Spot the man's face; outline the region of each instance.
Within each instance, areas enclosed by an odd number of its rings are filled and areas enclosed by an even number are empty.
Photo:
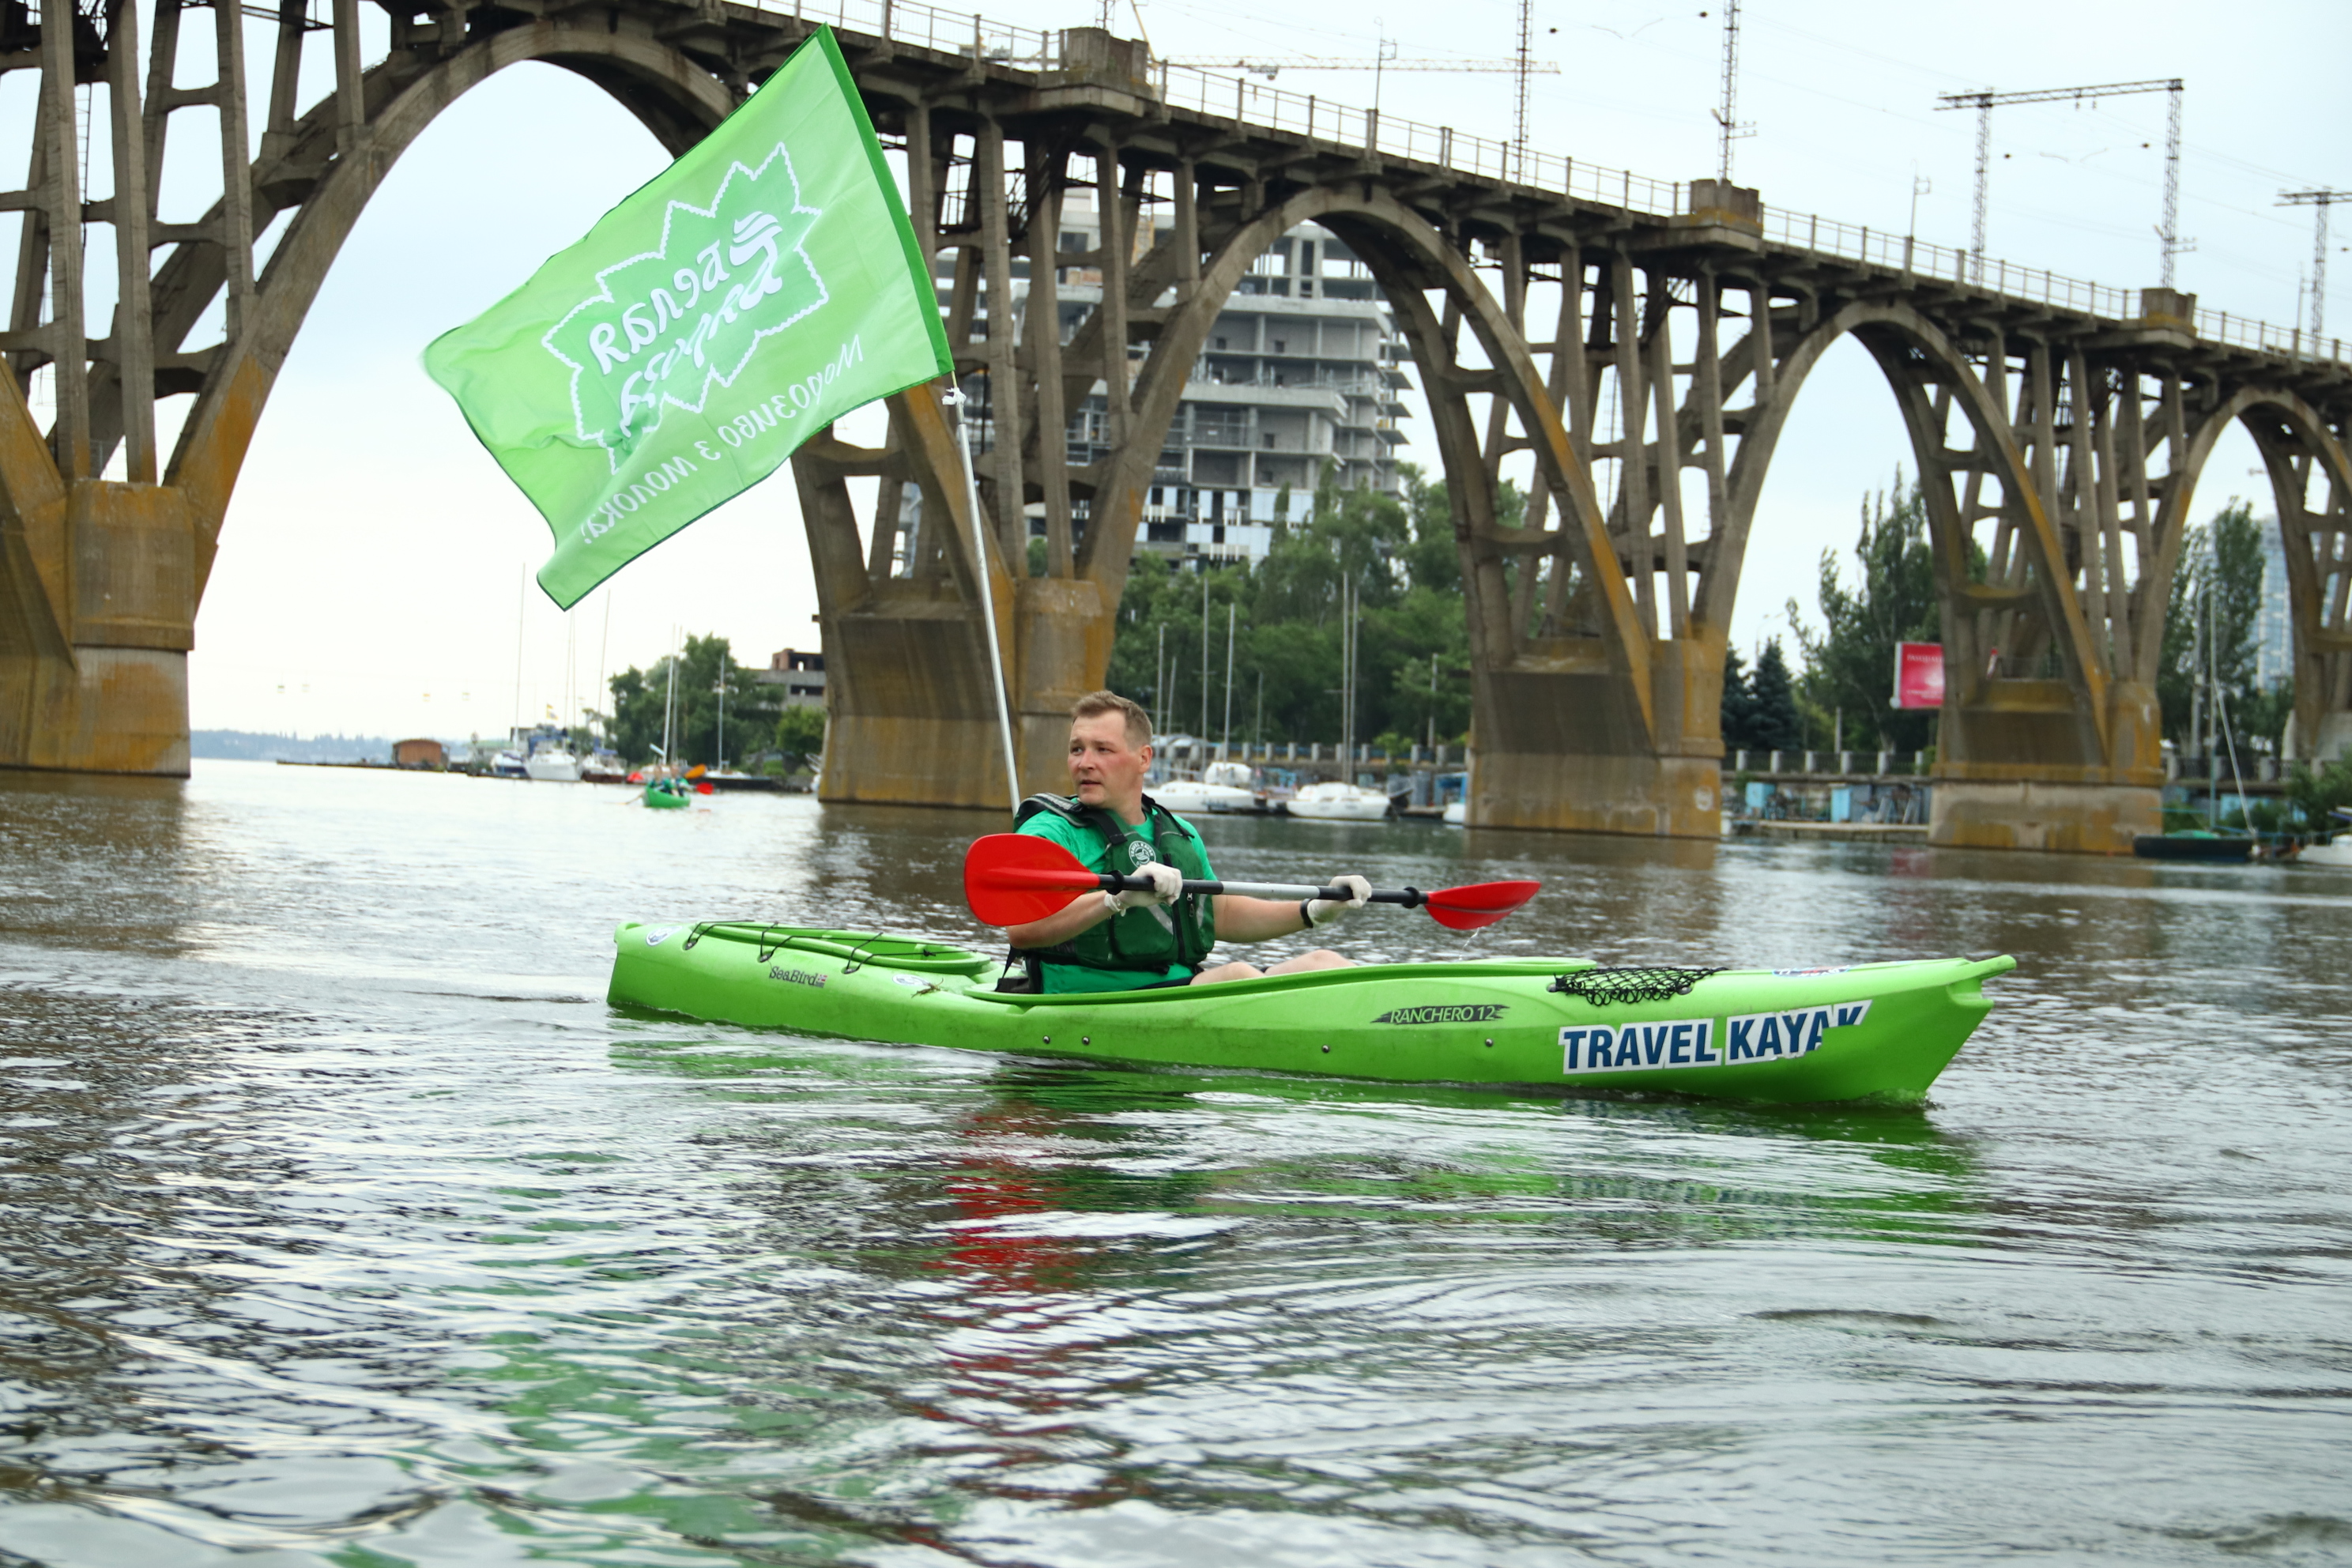
[[[1124,714],[1113,711],[1075,720],[1070,731],[1068,763],[1074,791],[1081,805],[1132,810],[1139,802],[1143,779],[1152,752],[1149,745],[1135,747],[1129,742]]]

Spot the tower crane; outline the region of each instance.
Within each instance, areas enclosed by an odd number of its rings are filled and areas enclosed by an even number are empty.
[[[1991,110],[1998,105],[2095,100],[2103,98],[2163,91],[2168,95],[2168,105],[2163,223],[2158,232],[2162,242],[2160,283],[2168,289],[2175,284],[2175,256],[2193,248],[2193,242],[2180,239],[2178,229],[2179,177],[2184,83],[2181,79],[2160,79],[2104,85],[2006,92],[1989,89],[1939,94],[1937,110],[1975,109],[1979,111],[1972,251],[1976,281],[1982,282],[1985,259]]]

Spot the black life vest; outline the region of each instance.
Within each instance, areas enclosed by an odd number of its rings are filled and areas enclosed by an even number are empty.
[[[1213,904],[1210,898],[1188,893],[1172,905],[1129,909],[1056,946],[1032,951],[1031,956],[1045,963],[1137,973],[1158,981],[1174,965],[1196,971],[1215,942]],[[1171,865],[1188,880],[1210,879],[1210,867],[1181,821],[1148,796],[1143,797],[1149,840],[1106,809],[1085,806],[1067,797],[1043,794],[1025,798],[1016,814],[1016,826],[1041,812],[1051,812],[1069,823],[1091,830],[1104,844],[1103,853],[1087,858],[1091,868],[1130,876],[1137,867],[1156,860]]]

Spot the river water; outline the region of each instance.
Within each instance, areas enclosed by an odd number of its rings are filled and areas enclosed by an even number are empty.
[[[609,1012],[603,985],[617,920],[747,917],[977,939],[956,891],[961,847],[995,818],[735,796],[689,814],[648,814],[610,789],[202,762],[185,784],[9,777],[0,796],[0,1561],[78,1568],[436,1564],[929,1564],[2207,1563],[2352,1562],[2352,875],[1844,846],[1704,845],[1265,821],[1202,825],[1223,874],[1281,878],[1351,870],[1422,886],[1534,875],[1547,891],[1470,951],[1782,966],[1958,952],[2014,952],[1992,1014],[1921,1110],[1778,1109],[1106,1068],[797,1038]],[[1360,958],[1447,955],[1464,940],[1402,910],[1371,910],[1328,935]]]

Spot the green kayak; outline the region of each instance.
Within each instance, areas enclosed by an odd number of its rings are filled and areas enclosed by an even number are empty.
[[[730,922],[662,926],[627,922],[616,929],[612,1005],[804,1035],[1139,1064],[1254,1069],[1383,1080],[1664,1091],[1758,1101],[1919,1100],[1991,1006],[1979,984],[2015,966],[2010,956],[1876,963],[1797,971],[1611,970],[1577,958],[1402,963],[1192,987],[1052,996],[997,992],[999,959],[952,946],[882,935]]]
[[[645,785],[642,803],[647,807],[656,809],[684,809],[690,804],[691,795],[684,786],[663,781],[656,781]]]

